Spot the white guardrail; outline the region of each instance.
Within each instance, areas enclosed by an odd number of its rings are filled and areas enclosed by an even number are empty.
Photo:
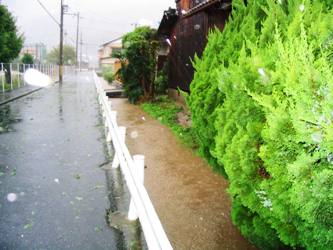
[[[107,129],[107,140],[110,144],[111,140],[115,150],[115,156],[112,165],[113,168],[117,168],[119,165],[126,181],[131,197],[128,215],[128,220],[135,220],[139,218],[142,229],[143,230],[148,248],[153,250],[162,249],[173,249],[164,230],[143,183],[144,177],[144,155],[136,155],[132,158],[125,143],[126,127],[118,127],[116,120],[116,111],[111,111],[111,101],[109,101],[102,87],[100,80],[95,72],[93,72],[96,87],[98,95],[99,102],[102,108],[103,116],[105,120],[105,125]]]

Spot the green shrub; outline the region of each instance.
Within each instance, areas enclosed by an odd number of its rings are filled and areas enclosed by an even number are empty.
[[[191,94],[187,100],[192,113],[193,127],[199,139],[200,151],[219,172],[226,175],[229,180],[229,192],[233,200],[232,218],[243,234],[262,249],[279,249],[285,245],[294,248],[321,249],[331,249],[333,245],[333,125],[333,67],[332,63],[333,45],[333,14],[331,1],[291,0],[268,0],[248,1],[246,6],[242,0],[234,0],[233,5],[233,14],[223,32],[215,31],[210,34],[208,44],[201,59],[196,58],[195,63],[196,72],[191,87]]]
[[[112,83],[115,79],[115,76],[112,70],[110,69],[104,69],[102,73],[103,77],[108,83]]]
[[[156,30],[149,27],[138,27],[132,32],[128,33],[123,37],[122,41],[124,49],[116,55],[121,59],[122,67],[118,73],[124,85],[124,89],[128,96],[130,102],[134,103],[138,102],[140,98],[144,100],[148,100],[153,99],[155,91],[154,84],[156,65],[156,50],[158,43],[156,39]]]
[[[143,110],[163,124],[170,128],[171,130],[181,141],[185,145],[193,149],[197,149],[198,145],[196,140],[195,135],[191,127],[185,127],[180,124],[177,120],[177,114],[183,111],[183,108],[178,105],[174,102],[165,96],[160,96],[153,102],[147,102],[142,104],[141,106]]]
[[[32,55],[28,53],[24,53],[23,57],[21,59],[21,63],[24,64],[34,64],[34,59]]]
[[[166,92],[168,87],[168,64],[167,62],[159,72],[157,72],[157,77],[156,77],[154,85],[155,85],[155,90],[156,94],[162,95],[167,93]]]

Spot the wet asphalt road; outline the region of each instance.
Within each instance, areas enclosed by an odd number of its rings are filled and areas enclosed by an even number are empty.
[[[108,160],[104,145],[104,138],[92,75],[89,71],[76,77],[72,76],[66,79],[62,86],[57,85],[37,92],[28,97],[13,102],[8,105],[0,107],[0,249],[124,249],[124,235],[119,230],[108,227],[106,217],[107,210],[114,205],[109,191],[112,186],[109,181],[109,173],[99,166]]]

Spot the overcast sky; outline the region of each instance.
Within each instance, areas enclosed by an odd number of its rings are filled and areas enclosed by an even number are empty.
[[[163,15],[163,11],[171,7],[175,8],[175,0],[64,0],[64,4],[68,5],[70,14],[79,12],[82,17],[80,24],[84,43],[83,50],[83,55],[87,52],[92,61],[97,61],[97,55],[98,45],[118,37],[127,32],[133,30],[135,24],[141,22],[150,22],[157,26]],[[59,29],[57,25],[47,14],[39,4],[37,0],[1,0],[2,4],[7,5],[9,9],[17,19],[17,23],[20,32],[24,34],[26,44],[42,42],[46,44],[49,49],[59,44]],[[75,46],[76,32],[76,18],[66,14],[64,22],[65,29],[68,34],[65,38],[65,42]],[[39,0],[50,12],[57,20],[60,20],[60,0]]]

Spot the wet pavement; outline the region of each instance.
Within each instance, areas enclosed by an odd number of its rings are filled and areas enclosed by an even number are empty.
[[[103,129],[99,114],[99,109],[91,72],[86,72],[79,75],[70,77],[61,85],[56,85],[39,91],[29,96],[0,107],[0,249],[125,249],[124,233],[120,230],[108,226],[108,214],[120,209],[125,209],[128,203],[128,195],[122,184],[122,180],[118,173],[112,173],[105,164],[110,160],[105,147]],[[122,206],[118,201],[121,197],[127,200]],[[113,176],[118,176],[116,181]]]
[[[27,93],[38,89],[37,87],[26,85],[20,87],[20,88],[9,91],[2,93],[2,87],[0,84],[0,105],[4,102],[10,99],[12,99],[25,94]]]
[[[231,203],[226,190],[228,183],[223,177],[213,173],[208,164],[179,142],[168,128],[151,118],[137,106],[132,105],[125,99],[112,99],[112,109],[117,111],[117,118],[119,126],[127,126],[126,142],[132,155],[137,154],[144,154],[146,167],[145,172],[145,185],[164,228],[174,249],[210,249],[233,249],[237,250],[248,249],[256,249],[248,241],[244,239],[237,228],[232,224],[230,216]]]

